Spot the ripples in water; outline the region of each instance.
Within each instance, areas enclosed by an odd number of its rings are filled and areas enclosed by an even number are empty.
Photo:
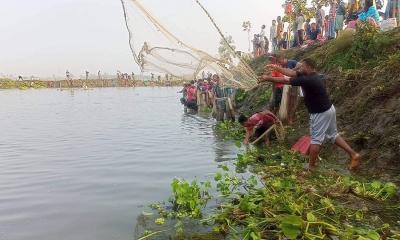
[[[170,180],[176,176],[191,179],[195,176],[203,178],[216,170],[217,162],[231,160],[234,156],[235,148],[232,143],[218,141],[213,131],[213,121],[199,116],[184,114],[176,88],[146,88],[124,89],[111,88],[88,91],[78,90],[71,91],[43,90],[16,91],[14,90],[0,91],[0,104],[2,111],[0,118],[0,130],[2,134],[0,141],[0,239],[10,240],[31,239],[72,239],[77,240],[100,239],[134,239],[133,231],[137,217],[143,209],[139,207],[168,197]]]

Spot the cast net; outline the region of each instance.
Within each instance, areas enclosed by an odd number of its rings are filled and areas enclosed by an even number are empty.
[[[146,6],[140,0],[121,0],[126,24],[129,34],[129,44],[135,61],[141,71],[163,76],[167,75],[184,80],[194,80],[202,77],[206,73],[219,74],[226,85],[249,89],[253,88],[257,83],[256,76],[241,54],[235,51],[231,39],[224,34],[206,8],[197,0],[169,0],[158,6],[159,1],[153,0],[146,0]]]

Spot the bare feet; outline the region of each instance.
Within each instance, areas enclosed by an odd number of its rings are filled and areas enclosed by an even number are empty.
[[[315,162],[314,164],[310,162],[304,166],[304,168],[306,171],[313,172],[317,169],[317,165]]]
[[[356,170],[359,166],[360,164],[361,156],[357,153],[351,156],[351,161],[349,169],[352,171]]]
[[[308,165],[308,171],[313,172],[317,169],[317,165]]]

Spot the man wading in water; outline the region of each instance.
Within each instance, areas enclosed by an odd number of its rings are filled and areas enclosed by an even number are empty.
[[[282,77],[273,78],[267,75],[264,75],[259,78],[259,81],[268,81],[274,83],[282,83],[287,85],[298,86],[302,87],[305,104],[310,114],[310,127],[311,135],[310,158],[309,166],[310,170],[314,169],[317,164],[317,159],[321,149],[322,144],[327,141],[331,141],[348,153],[351,159],[350,170],[354,170],[360,165],[360,155],[351,148],[342,137],[338,134],[336,122],[336,111],[328,96],[326,88],[321,78],[316,71],[316,63],[311,59],[306,58],[300,62],[300,65],[296,67],[297,71],[280,67],[276,65],[267,65],[268,69],[277,71],[292,78]]]

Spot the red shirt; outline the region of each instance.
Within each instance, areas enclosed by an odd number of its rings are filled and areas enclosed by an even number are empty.
[[[283,77],[284,75],[277,71],[272,71],[271,74],[272,77]],[[278,83],[273,84],[275,85],[275,88],[280,89],[282,89],[284,85],[285,84]]]
[[[194,101],[196,98],[196,88],[194,86],[190,86],[189,88],[188,86],[187,93],[187,101]]]
[[[202,91],[209,91],[210,89],[210,85],[208,83],[204,83],[202,87]]]
[[[249,129],[249,130],[253,130],[255,127],[259,127],[264,126],[262,127],[268,128],[273,125],[276,121],[276,117],[271,113],[269,114],[260,113],[256,113],[250,117],[245,124],[245,127]]]

